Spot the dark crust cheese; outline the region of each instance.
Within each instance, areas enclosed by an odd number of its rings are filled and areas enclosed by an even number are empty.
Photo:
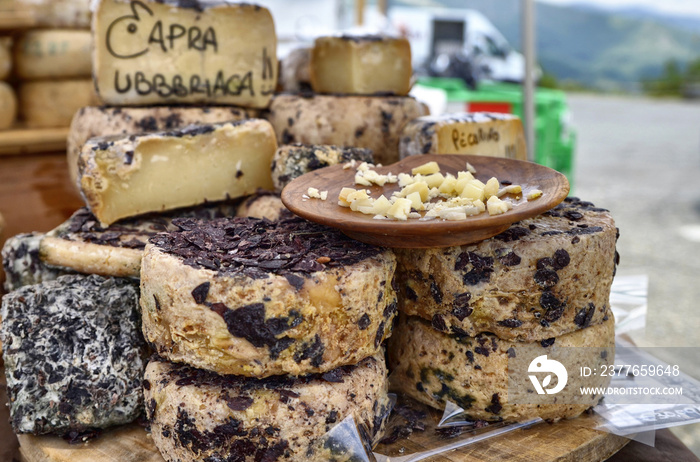
[[[24,287],[4,296],[2,302],[2,324],[0,328],[12,426],[16,433],[47,434],[101,428],[131,422],[141,414],[143,407],[142,387],[144,342],[140,330],[140,320],[137,312],[138,287],[126,279],[106,279],[99,276],[68,275],[45,283]]]
[[[60,276],[75,273],[69,269],[50,266],[43,262],[40,257],[40,243],[45,234],[33,232],[19,234],[7,239],[2,249],[2,263],[5,274],[4,288],[8,293],[24,286],[54,280]]]
[[[354,366],[344,366],[323,374],[299,377],[277,376],[259,380],[229,375],[225,376],[153,358],[147,367],[144,383],[146,408],[154,442],[166,460],[191,461],[248,461],[307,460],[311,461],[354,460],[339,457],[345,442],[323,438],[327,433],[349,416],[353,416],[356,424],[366,429],[370,441],[377,442],[381,437],[390,409],[387,375],[383,354],[365,359]]]
[[[482,332],[491,332],[503,339],[527,341],[536,341],[558,336],[602,322],[609,312],[610,289],[619,257],[615,248],[618,232],[608,211],[571,196],[553,209],[541,215],[516,223],[499,235],[475,244],[438,249],[399,249],[395,251],[398,261],[399,311],[426,319],[439,331],[472,336]]]
[[[276,152],[271,167],[272,178],[276,191],[281,193],[282,189],[294,179],[306,173],[325,167],[354,160],[360,162],[374,163],[374,158],[371,150],[365,148],[341,147],[329,145],[312,145],[297,143],[296,144],[280,146]]]
[[[382,253],[384,249],[352,240],[336,230],[295,217],[274,222],[264,219],[237,217],[205,221],[193,219],[177,219],[172,222],[180,230],[155,236],[148,241],[164,252],[180,257],[185,264],[194,268],[212,270],[226,275],[243,274],[254,279],[267,278],[269,273],[284,274],[297,273],[308,274],[328,268],[349,266]]]

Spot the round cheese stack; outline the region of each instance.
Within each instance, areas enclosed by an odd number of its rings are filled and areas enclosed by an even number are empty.
[[[582,396],[578,394],[580,387],[606,387],[611,377],[594,376],[585,379],[570,372],[565,389],[555,395],[560,404],[536,404],[526,398],[514,403],[509,402],[509,359],[515,357],[522,348],[536,348],[542,351],[536,355],[548,355],[557,349],[566,348],[567,358],[570,362],[595,368],[607,363],[606,358],[614,358],[614,320],[611,312],[603,323],[542,342],[523,342],[502,340],[491,334],[480,334],[475,337],[444,334],[432,328],[430,324],[420,318],[401,315],[389,343],[389,362],[392,388],[441,411],[449,401],[461,407],[469,418],[493,421],[516,421],[538,417],[547,420],[575,417],[598,403],[602,395]]]
[[[4,82],[0,82],[0,130],[9,129],[15,121],[17,114],[17,98],[13,89],[10,85]]]
[[[303,460],[324,461],[333,460],[323,437],[328,431],[351,415],[357,425],[366,425],[371,438],[378,439],[390,410],[387,388],[386,368],[381,354],[366,359],[354,366],[345,366],[322,375],[299,377],[274,377],[260,380],[234,376],[224,376],[183,365],[177,365],[156,359],[151,361],[146,369],[144,383],[146,408],[153,440],[165,459],[171,461],[217,461],[230,460],[229,455],[237,455],[236,460]]]
[[[237,209],[236,216],[242,217],[259,218],[259,219],[266,218],[273,221],[282,218],[288,218],[293,216],[289,210],[283,204],[279,195],[269,191],[262,190],[257,193],[250,196],[243,201]]]
[[[73,80],[47,81],[23,82],[19,88],[20,113],[29,128],[65,127],[69,126],[74,115],[80,108],[98,103],[92,80],[88,79],[77,79]]]
[[[610,289],[618,257],[615,249],[617,230],[609,212],[574,198],[568,198],[555,208],[539,216],[516,223],[503,233],[476,244],[438,249],[396,249],[398,265],[399,310],[409,315],[416,315],[432,322],[433,327],[443,332],[472,335],[489,331],[503,339],[529,341],[540,340],[558,336],[601,322],[608,312]]]
[[[396,263],[392,251],[353,241],[336,231],[298,218],[285,219],[274,222],[249,218],[237,218],[206,221],[183,219],[173,221],[181,230],[154,236],[146,247],[141,270],[141,300],[144,334],[159,354],[167,359],[220,373],[259,377],[281,374],[299,375],[327,371],[343,365],[353,364],[378,352],[383,339],[389,336],[396,309],[395,294],[392,281]]]
[[[91,53],[91,35],[89,30],[68,30],[57,29],[53,30],[32,30],[25,33],[19,38],[15,48],[16,75],[23,80],[34,80],[64,78],[90,78],[92,70]]]
[[[137,134],[149,132],[167,131],[187,126],[193,124],[204,124],[229,121],[235,121],[254,117],[254,110],[234,107],[179,107],[163,106],[141,107],[117,107],[91,106],[81,108],[74,116],[70,124],[70,130],[67,142],[67,157],[69,174],[72,184],[77,185],[78,169],[78,157],[82,147],[88,139],[99,136],[107,136],[123,134]]]
[[[302,143],[316,145],[330,145],[367,148],[372,150],[375,162],[387,165],[399,161],[398,143],[402,130],[409,121],[428,113],[427,108],[412,97],[390,96],[361,96],[303,95],[280,94],[273,98],[266,116],[273,126],[277,135],[279,144]]]

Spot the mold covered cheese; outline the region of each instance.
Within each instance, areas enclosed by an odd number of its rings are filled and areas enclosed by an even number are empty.
[[[522,124],[518,117],[510,114],[477,112],[473,113],[459,113],[420,117],[408,123],[403,130],[399,146],[400,157],[404,158],[411,155],[426,154],[464,154],[511,158],[521,160],[527,160],[526,144]]]
[[[70,269],[51,266],[45,263],[40,257],[40,244],[45,235],[44,233],[32,232],[34,233],[22,233],[11,237],[6,240],[1,252],[3,269],[5,273],[4,289],[8,292],[14,291],[22,286],[36,284],[47,281],[54,280],[60,276],[73,273]]]
[[[544,341],[526,342],[503,340],[492,334],[484,333],[473,337],[439,332],[421,318],[401,315],[389,344],[388,352],[392,389],[442,411],[448,400],[465,410],[465,415],[474,420],[501,421],[516,421],[539,417],[548,421],[575,417],[599,402],[603,395],[579,395],[580,387],[607,387],[610,376],[581,377],[570,373],[565,389],[557,394],[555,402],[538,403],[533,399],[518,397],[509,401],[509,368],[514,363],[508,362],[519,354],[531,356],[548,355],[559,349],[567,360],[567,364],[580,364],[594,369],[608,363],[607,358],[614,358],[614,320],[611,312],[602,323]],[[522,374],[527,381],[527,370]]]
[[[178,365],[158,359],[151,360],[146,369],[144,384],[145,402],[154,443],[167,461],[218,461],[229,460],[252,461],[303,460],[308,461],[353,460],[338,457],[338,450],[343,450],[343,441],[332,439],[333,428],[351,416],[355,423],[367,429],[369,439],[377,442],[381,437],[385,421],[390,411],[386,365],[382,354],[362,360],[356,366],[344,366],[323,374],[298,377],[279,376],[260,380],[236,376],[223,376],[184,365]],[[331,436],[323,438],[329,431]]]
[[[472,336],[482,332],[492,332],[502,339],[532,341],[554,337],[601,322],[609,312],[610,289],[619,256],[616,251],[617,230],[609,212],[590,203],[570,197],[553,209],[539,216],[515,223],[503,233],[475,244],[437,249],[396,249],[398,264],[397,276],[400,311],[427,319],[439,331]]]
[[[225,374],[261,377],[282,374],[300,375],[328,371],[338,366],[352,364],[376,353],[390,333],[392,320],[396,311],[396,299],[392,282],[396,264],[392,251],[353,241],[335,230],[297,218],[272,221],[238,217],[206,221],[183,219],[173,221],[179,230],[154,236],[146,247],[141,270],[141,303],[144,335],[158,353],[169,360]]]
[[[93,30],[94,44],[93,65],[96,88],[104,103],[108,105],[127,105],[198,104],[223,104],[259,108],[266,107],[277,85],[278,67],[276,55],[277,40],[272,17],[267,9],[258,5],[218,0],[213,1],[145,0],[140,1],[116,0],[98,0],[93,16]]]
[[[311,51],[310,66],[310,82],[314,91],[320,93],[335,93],[371,95],[377,93],[407,96],[411,86],[412,68],[410,42],[405,38],[376,35],[342,35],[340,36],[326,36],[317,38]]]
[[[71,122],[67,142],[67,160],[71,183],[77,186],[78,168],[78,156],[83,146],[90,138],[102,136],[140,134],[150,132],[168,131],[194,124],[202,124],[240,120],[254,117],[256,111],[242,108],[218,106],[198,107],[177,106],[123,107],[86,106],[76,112]]]
[[[38,250],[38,257],[41,263],[73,270],[81,273],[120,277],[139,277],[143,251],[149,238],[160,232],[176,229],[171,223],[174,218],[190,217],[209,219],[235,215],[238,205],[236,201],[224,201],[190,208],[179,209],[164,213],[152,213],[133,218],[125,219],[106,227],[101,226],[95,216],[86,208],[79,209],[68,220],[37,240]]]
[[[139,331],[138,302],[138,287],[125,279],[106,279],[99,276],[67,275],[48,282],[23,287],[4,296],[2,300],[0,335],[4,348],[3,353],[12,426],[15,432],[40,434],[79,431],[127,423],[137,418],[142,413],[143,401],[141,384],[144,368],[142,357],[145,345]]]
[[[270,164],[277,147],[272,126],[266,120],[250,119],[234,122],[191,126],[167,132],[138,135],[125,135],[90,139],[83,147],[78,160],[79,182],[82,195],[91,211],[104,227],[120,219],[150,212],[158,212],[210,202],[240,197],[254,193],[258,188],[272,189]]]
[[[408,122],[418,117],[429,114],[427,107],[411,97],[397,96],[344,96],[303,94],[299,95],[281,94],[273,98],[266,117],[273,125],[280,145],[298,143],[317,145],[330,145],[367,148],[373,152],[375,162],[387,165],[399,161],[398,143],[402,130]]]
[[[344,163],[354,160],[360,162],[374,163],[372,150],[361,148],[344,148],[336,146],[292,144],[280,146],[276,152],[271,165],[272,178],[276,191],[281,193],[282,189],[294,179],[313,170],[340,163]]]

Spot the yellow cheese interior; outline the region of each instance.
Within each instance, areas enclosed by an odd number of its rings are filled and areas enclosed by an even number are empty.
[[[477,123],[461,122],[451,122],[441,125],[437,131],[437,146],[433,148],[435,153],[446,154],[457,154],[480,155],[496,157],[503,157],[521,160],[527,160],[526,145],[521,121],[515,118],[511,120],[498,120]]]
[[[410,46],[406,39],[356,40],[334,37],[324,37],[316,41],[311,57],[311,84],[315,92],[329,93],[373,94],[379,92],[389,92],[399,95],[407,95],[410,88],[410,81],[412,72]]]

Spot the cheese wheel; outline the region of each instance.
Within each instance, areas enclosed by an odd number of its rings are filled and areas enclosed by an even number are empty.
[[[399,309],[407,314],[421,317],[431,322],[436,329],[449,333],[476,335],[482,332],[489,332],[507,340],[536,341],[561,335],[601,322],[609,313],[609,296],[618,257],[616,250],[617,229],[609,212],[575,198],[568,198],[555,208],[541,215],[514,224],[501,234],[475,244],[437,249],[395,249],[398,261]]]
[[[19,97],[20,113],[27,126],[31,128],[68,127],[75,113],[82,107],[96,104],[97,100],[92,81],[88,79],[77,79],[75,80],[45,81],[24,82],[19,85]]]
[[[278,68],[276,54],[277,42],[272,16],[266,8],[248,3],[194,0],[145,0],[134,2],[119,0],[97,0],[93,25],[94,49],[94,73],[97,90],[106,105],[118,105],[203,104],[226,104],[257,108],[265,108],[277,86]]]
[[[421,117],[409,122],[403,130],[399,148],[401,158],[419,154],[465,154],[512,158],[520,160],[527,160],[526,144],[522,124],[519,117],[509,114],[479,112],[475,113],[460,113]]]
[[[8,129],[13,125],[17,117],[17,108],[18,104],[14,89],[8,84],[4,82],[0,82],[0,130]]]
[[[143,257],[141,273],[141,300],[144,335],[160,355],[167,359],[220,373],[259,377],[284,374],[301,375],[328,371],[342,365],[354,364],[378,352],[384,339],[390,335],[392,320],[395,314],[395,294],[392,283],[396,260],[390,250],[359,243],[330,228],[312,223],[297,217],[275,221],[240,218],[205,221],[185,219],[176,221],[179,231],[159,234],[150,240]]]
[[[387,391],[387,373],[383,357],[377,354],[353,366],[341,367],[325,374],[300,377],[276,377],[260,380],[234,376],[222,376],[187,366],[169,363],[159,359],[151,360],[146,369],[144,383],[147,416],[149,420],[153,442],[166,460],[183,462],[198,461],[250,460],[271,461],[301,461],[360,460],[359,455],[351,453],[350,444],[346,449],[342,439],[333,439],[333,428],[352,416],[355,425],[366,430],[369,440],[376,443],[381,437],[391,406]]]
[[[48,266],[40,257],[40,249],[41,241],[45,237],[44,233],[33,232],[18,234],[7,239],[2,249],[2,263],[5,274],[4,288],[6,292],[11,292],[21,287],[57,279],[60,276],[73,273],[70,269]]]
[[[13,67],[13,58],[12,53],[13,39],[10,37],[0,37],[0,80],[6,80],[10,75],[11,71]]]
[[[360,147],[372,150],[375,162],[387,165],[399,161],[398,143],[402,130],[409,121],[428,113],[427,108],[411,97],[391,96],[386,97],[374,96],[293,95],[288,93],[274,96],[267,117],[274,127],[280,145],[298,143],[317,145],[334,145],[344,147]]]
[[[53,28],[63,28],[90,29],[90,23],[91,17],[90,6],[91,0],[14,0],[15,7],[25,11],[29,11],[36,20],[36,25],[40,27]]]
[[[407,39],[376,35],[343,35],[316,38],[311,52],[310,67],[310,78],[312,89],[319,93],[336,93],[366,95],[381,94],[407,95],[411,86],[412,69],[410,43]]]
[[[509,360],[519,356],[536,357],[563,351],[569,365],[575,364],[599,370],[614,357],[614,320],[611,312],[603,323],[540,342],[523,342],[503,340],[492,334],[484,333],[474,337],[443,333],[433,329],[429,323],[419,318],[401,316],[389,343],[389,364],[392,371],[391,388],[421,402],[440,410],[444,409],[448,401],[464,409],[467,418],[475,420],[500,421],[519,421],[538,417],[549,420],[575,417],[602,400],[603,394],[580,395],[580,387],[607,387],[611,377],[600,375],[584,378],[570,370],[565,390],[557,393],[554,402],[539,403],[535,399],[519,397],[509,401],[510,371],[517,370]],[[522,377],[527,380],[527,363]]]
[[[168,132],[138,135],[118,135],[91,139],[83,146],[78,160],[80,189],[87,205],[104,227],[120,219],[151,212],[170,210],[209,202],[241,197],[254,193],[258,189],[273,189],[269,167],[277,146],[272,128],[266,120],[249,119],[240,121],[186,127]]]
[[[74,116],[71,122],[67,142],[67,161],[71,183],[77,187],[78,168],[77,161],[80,151],[87,140],[94,137],[103,136],[135,134],[172,130],[194,124],[202,124],[240,120],[254,117],[257,111],[234,107],[188,107],[184,106],[176,107],[164,106],[142,107],[99,107],[92,106],[81,108]]]
[[[262,218],[266,218],[273,221],[282,218],[289,218],[294,215],[286,208],[282,202],[279,194],[269,191],[260,191],[248,197],[242,202],[237,210],[236,215],[240,217]]]
[[[90,78],[92,69],[91,56],[91,35],[89,30],[34,30],[26,32],[20,36],[16,44],[14,53],[17,76],[23,80],[35,80],[61,78]]]

